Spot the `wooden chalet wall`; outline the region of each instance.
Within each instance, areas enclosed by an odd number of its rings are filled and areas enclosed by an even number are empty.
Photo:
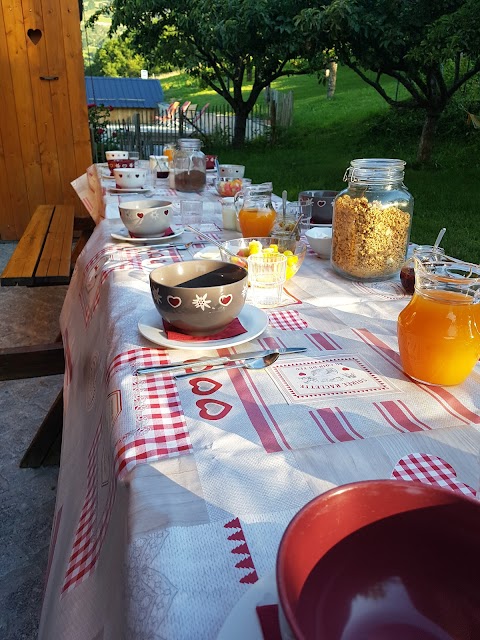
[[[78,0],[0,0],[0,176],[0,239],[19,239],[38,204],[74,204],[77,216],[88,216],[70,184],[72,180],[83,174],[92,161],[88,122]]]

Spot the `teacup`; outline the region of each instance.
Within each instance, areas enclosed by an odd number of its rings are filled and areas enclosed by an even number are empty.
[[[136,188],[143,188],[147,180],[148,170],[140,168],[117,168],[113,170],[117,188],[121,189]]]

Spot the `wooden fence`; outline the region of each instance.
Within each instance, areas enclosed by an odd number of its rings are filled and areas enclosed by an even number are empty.
[[[165,144],[172,143],[183,137],[199,137],[213,142],[228,145],[232,143],[235,124],[235,115],[228,105],[197,109],[196,113],[188,112],[186,116],[179,109],[170,117],[164,114],[152,119],[149,115],[140,113],[134,114],[131,118],[117,121],[110,120],[103,134],[101,142],[95,142],[94,132],[92,131],[92,150],[95,161],[104,161],[104,150],[115,149],[134,150],[139,152],[140,158],[148,159],[149,155],[160,155]],[[248,117],[246,129],[246,140],[252,140],[261,136],[269,136],[274,142],[279,128],[287,128],[292,124],[293,104],[293,92],[268,91],[265,95],[265,102],[258,102]]]

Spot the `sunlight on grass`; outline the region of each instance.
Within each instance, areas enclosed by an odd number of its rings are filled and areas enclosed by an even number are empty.
[[[283,91],[294,91],[294,125],[283,134],[275,147],[266,142],[251,143],[239,150],[211,145],[203,151],[218,154],[222,162],[246,164],[246,176],[257,182],[272,180],[276,194],[287,188],[289,199],[295,199],[300,191],[308,189],[344,189],[343,176],[352,159],[362,157],[400,157],[407,162],[405,183],[415,199],[412,240],[422,244],[432,243],[441,227],[445,226],[448,230],[442,243],[449,254],[480,263],[480,226],[477,221],[480,160],[480,135],[472,137],[466,149],[463,137],[444,139],[438,135],[436,142],[436,167],[414,168],[421,123],[417,132],[407,134],[382,97],[348,68],[339,68],[335,96],[329,101],[326,97],[326,87],[314,76],[292,76],[279,79],[271,87]],[[166,99],[190,100],[200,108],[208,102],[213,106],[225,104],[224,100],[210,89],[202,88],[185,74],[179,73],[161,80]],[[408,98],[405,90],[392,80],[386,80],[383,86],[391,97]]]

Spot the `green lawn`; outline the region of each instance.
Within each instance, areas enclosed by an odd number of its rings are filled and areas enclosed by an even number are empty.
[[[289,199],[295,199],[299,191],[307,189],[344,189],[343,175],[351,159],[363,157],[388,157],[401,158],[407,162],[405,184],[415,199],[415,204],[411,240],[421,244],[432,244],[441,226],[448,229],[442,243],[448,253],[457,257],[480,263],[480,132],[467,129],[462,109],[451,109],[439,131],[432,166],[425,168],[415,168],[415,158],[421,127],[421,120],[392,113],[385,101],[371,88],[348,69],[339,68],[336,93],[333,100],[326,100],[326,88],[318,83],[315,76],[282,78],[273,85],[274,89],[294,91],[294,123],[274,148],[266,143],[253,143],[240,150],[210,147],[205,152],[218,153],[221,162],[234,162],[246,165],[246,175],[256,182],[272,180],[276,194],[287,188]],[[202,90],[182,73],[163,79],[162,84],[167,98],[188,99],[201,106],[206,103],[220,104],[224,101],[211,90]],[[397,89],[396,83],[392,81],[385,86],[392,96]]]

